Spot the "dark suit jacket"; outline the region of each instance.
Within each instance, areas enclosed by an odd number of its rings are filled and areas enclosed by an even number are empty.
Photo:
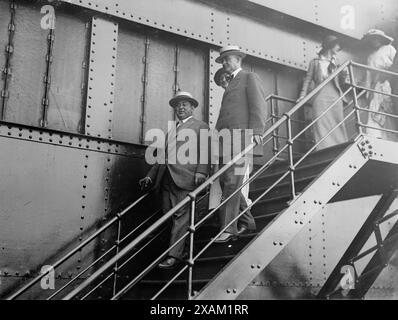
[[[146,175],[150,177],[155,184],[155,188],[159,187],[166,169],[167,167],[175,184],[182,189],[192,191],[197,187],[194,180],[196,172],[201,173],[207,176],[210,170],[210,140],[207,144],[200,139],[200,130],[202,129],[209,130],[209,126],[204,122],[191,117],[189,120],[177,127],[177,135],[184,133],[183,129],[192,129],[196,134],[196,142],[197,158],[195,163],[182,164],[178,161],[178,157],[176,155],[174,163],[169,163],[166,158],[166,164],[155,164]],[[167,148],[170,155],[172,151],[178,156],[178,151],[182,145],[187,143],[184,141],[177,141],[174,143],[169,143],[171,147]],[[203,152],[207,152],[207,163],[200,163],[200,157]]]
[[[223,129],[252,129],[254,134],[263,134],[265,130],[265,121],[268,116],[267,108],[267,104],[265,100],[265,93],[263,89],[263,85],[256,73],[241,70],[232,80],[226,89],[223,96],[222,103],[218,119],[215,127],[219,131]],[[251,142],[250,137],[241,131],[241,150],[232,150],[231,157],[235,156],[239,151],[243,151]],[[263,156],[263,148],[259,146],[254,149],[254,156]],[[223,150],[223,145],[220,145],[219,154],[222,155],[225,151],[227,154],[231,151]],[[225,164],[227,161],[223,161]]]
[[[265,99],[265,95],[261,81],[258,76],[254,73],[241,70],[232,80],[225,91],[223,97],[219,116],[216,125],[216,130],[227,129],[253,129],[253,134],[263,134],[265,129],[266,111],[267,106]]]

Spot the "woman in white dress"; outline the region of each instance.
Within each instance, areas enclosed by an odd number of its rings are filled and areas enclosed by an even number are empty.
[[[336,56],[341,49],[340,41],[334,36],[327,36],[322,43],[322,48],[317,57],[310,62],[309,66],[298,101],[304,98],[310,92],[310,87],[315,88],[331,75],[337,69],[338,65]],[[318,143],[322,138],[327,137],[318,145],[317,150],[329,147],[348,141],[345,123],[338,125],[344,118],[343,100],[340,100],[324,115],[313,125],[313,130],[315,142]],[[338,100],[343,93],[339,83],[339,78],[337,77],[325,86],[312,100],[312,110],[313,120],[318,117],[329,107]],[[328,137],[327,135],[334,129],[334,130]]]
[[[371,46],[375,49],[373,53],[370,54],[367,60],[367,64],[371,67],[380,69],[387,70],[393,65],[396,54],[396,50],[391,44],[394,39],[386,35],[385,35],[383,31],[371,29],[364,36],[364,40],[368,41]],[[366,128],[365,132],[368,134],[378,138],[392,140],[397,140],[397,135],[386,131],[378,130],[381,129],[395,129],[395,119],[387,116],[371,112],[369,111],[366,125],[373,128]],[[394,114],[394,106],[392,98],[390,96],[379,93],[368,92],[367,96],[368,106],[369,110],[379,112],[390,114]],[[375,71],[368,71],[366,75],[366,87],[388,94],[392,92],[389,80],[389,76]]]

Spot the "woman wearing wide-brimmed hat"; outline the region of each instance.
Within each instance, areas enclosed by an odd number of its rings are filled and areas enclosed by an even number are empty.
[[[317,56],[310,62],[309,66],[298,101],[302,99],[311,91],[310,87],[315,88],[333,73],[338,68],[337,55],[341,48],[340,40],[334,36],[326,36],[322,43],[322,47]],[[340,86],[338,76],[334,80],[329,82],[312,100],[312,108],[313,120],[319,116],[343,94],[342,90]],[[341,100],[324,115],[313,125],[313,130],[315,142],[318,142],[336,127],[344,119],[343,104]],[[318,145],[317,150],[329,147],[346,142],[348,139],[344,122],[330,134],[323,142]]]
[[[367,63],[370,67],[385,70],[389,69],[393,65],[397,50],[392,46],[393,38],[387,35],[382,30],[371,29],[363,36],[362,41],[372,48],[373,52],[367,57]],[[387,94],[369,92],[367,96],[367,107],[372,111],[387,113],[389,114],[394,113],[394,106],[393,101],[389,95],[392,91],[389,80],[389,76],[379,72],[371,71],[367,71],[366,78],[366,87]],[[377,113],[371,112],[367,114],[366,126],[370,126],[366,130],[367,134],[380,138],[386,139],[397,140],[397,135],[392,133],[387,132],[379,129],[396,129],[395,119]]]
[[[375,29],[369,29],[363,36],[361,41],[367,44],[375,50],[376,50],[383,46],[389,45],[393,42],[393,38],[385,34],[385,32],[381,30]]]

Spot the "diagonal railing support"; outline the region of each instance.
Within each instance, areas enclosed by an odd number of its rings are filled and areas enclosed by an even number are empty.
[[[374,232],[374,222],[384,216],[385,212],[389,209],[392,203],[398,195],[398,190],[395,189],[390,192],[382,196],[372,211],[345,252],[342,257],[333,270],[319,292],[316,298],[324,299],[329,297],[339,284],[343,275],[342,275],[341,271],[344,265],[351,265],[350,261],[351,261],[353,257],[357,256],[368,240]]]
[[[378,248],[372,258],[356,281],[354,289],[350,291],[347,297],[351,299],[363,299],[366,294],[371,287],[374,283],[380,274],[388,264],[388,263],[393,255],[397,250],[398,242],[398,222],[396,222],[382,242],[378,244]]]

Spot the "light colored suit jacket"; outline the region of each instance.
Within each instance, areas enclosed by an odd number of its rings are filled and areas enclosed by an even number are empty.
[[[318,57],[310,61],[309,67],[306,76],[304,80],[302,89],[300,93],[300,97],[303,98],[325,80],[322,73],[320,65],[320,58]],[[346,75],[343,71],[340,76],[334,78],[332,82],[340,95],[343,95],[343,91],[340,85],[340,83]],[[344,98],[343,101],[347,102],[346,98]],[[337,64],[337,69],[339,66]],[[309,102],[311,103],[313,99]]]
[[[153,165],[147,175],[150,177],[155,184],[155,188],[159,187],[166,169],[168,169],[175,184],[182,189],[192,191],[197,187],[195,184],[195,173],[201,173],[207,176],[210,170],[210,141],[205,142],[200,140],[200,130],[209,130],[209,126],[204,122],[191,117],[184,123],[177,127],[176,136],[184,129],[190,129],[194,131],[196,135],[196,142],[197,158],[195,163],[182,164],[176,155],[174,163],[170,163],[167,159],[169,155],[166,152],[166,164],[157,164]],[[182,145],[187,143],[184,141],[178,141],[174,135],[175,131],[168,133],[174,136],[170,136],[169,143],[170,147],[165,146],[169,154],[173,153],[178,156],[178,152]],[[205,151],[207,155],[207,163],[200,163],[201,155]]]

